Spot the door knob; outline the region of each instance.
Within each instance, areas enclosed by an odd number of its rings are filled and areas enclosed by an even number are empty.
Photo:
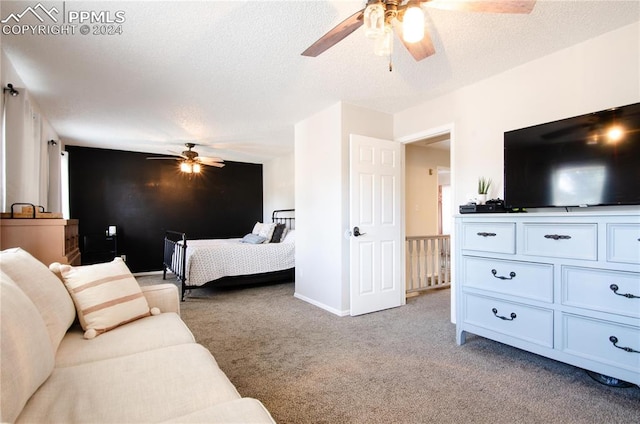
[[[363,235],[367,234],[365,233],[361,233],[359,229],[359,227],[355,226],[353,230],[353,235],[356,237]]]

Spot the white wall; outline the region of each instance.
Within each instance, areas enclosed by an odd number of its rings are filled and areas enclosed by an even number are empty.
[[[270,222],[272,211],[279,209],[292,209],[295,205],[295,185],[294,162],[294,153],[286,156],[275,158],[263,164],[263,222]]]
[[[296,254],[296,297],[309,302],[338,315],[349,314],[349,240],[343,235],[349,228],[349,134],[391,139],[393,128],[393,116],[343,103],[338,103],[295,125],[295,152]]]
[[[295,125],[295,180],[296,238],[296,271],[295,296],[337,314],[342,313],[342,276],[341,272],[342,252],[342,192],[343,188],[342,173],[342,148],[341,123],[342,105],[338,103]]]
[[[503,197],[503,132],[510,130],[633,103],[640,101],[640,24],[635,23],[515,68],[394,115],[394,134],[397,139],[454,122],[455,132],[452,161],[454,197],[454,207],[464,203],[475,193],[478,176],[488,176],[494,181],[489,197]]]

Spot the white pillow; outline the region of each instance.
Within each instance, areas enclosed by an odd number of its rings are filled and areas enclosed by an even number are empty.
[[[261,228],[258,234],[259,236],[264,237],[265,237],[265,241],[264,242],[265,244],[270,242],[273,235],[273,233],[276,227],[275,223],[270,224],[264,223]]]
[[[251,233],[257,235],[259,235],[263,225],[261,222],[256,222]]]
[[[123,324],[160,312],[157,308],[150,312],[148,303],[137,282],[122,259],[118,257],[111,262],[85,266],[75,267],[68,265],[60,265],[60,271],[63,281],[75,304],[81,326],[85,332],[84,337],[89,339]]]

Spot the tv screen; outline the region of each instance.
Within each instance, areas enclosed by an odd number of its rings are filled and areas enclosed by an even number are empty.
[[[640,103],[638,103],[521,129],[504,132],[504,165],[505,205],[517,208],[613,205],[640,205]]]

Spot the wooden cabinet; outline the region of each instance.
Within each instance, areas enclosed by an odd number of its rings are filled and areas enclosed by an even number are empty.
[[[80,265],[80,258],[78,224],[78,220],[54,219],[0,219],[0,248],[4,250],[13,247],[20,247],[27,251],[47,266],[53,262],[57,262],[74,265]]]
[[[456,293],[457,305],[456,325],[457,343],[464,344],[467,332],[488,338],[623,381],[640,384],[640,216],[636,213],[582,213],[476,214],[456,217]]]

